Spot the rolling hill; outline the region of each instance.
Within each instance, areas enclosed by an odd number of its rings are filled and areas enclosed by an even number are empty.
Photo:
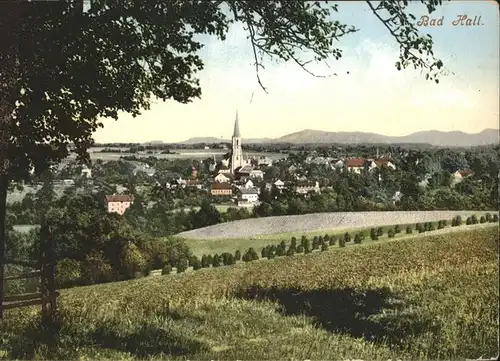
[[[486,129],[479,133],[473,134],[457,131],[446,132],[433,130],[416,132],[405,136],[389,136],[380,134],[364,132],[335,132],[307,129],[297,132],[291,133],[275,139],[265,138],[243,139],[243,142],[248,144],[263,143],[285,143],[300,144],[315,143],[322,144],[326,143],[349,144],[412,144],[425,143],[434,146],[461,147],[478,146],[492,144],[498,144],[499,140],[499,129]],[[230,140],[213,137],[194,137],[180,143],[183,144],[210,143],[230,142]]]

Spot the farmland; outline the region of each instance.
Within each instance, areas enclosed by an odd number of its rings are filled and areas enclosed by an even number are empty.
[[[312,359],[458,359],[496,356],[498,349],[498,225],[483,228],[465,229],[459,232],[403,238],[396,242],[374,243],[366,247],[349,247],[295,257],[282,257],[264,262],[252,262],[188,273],[64,290],[61,297],[58,343],[52,350],[48,349],[38,331],[33,328],[37,315],[37,308],[8,311],[0,330],[2,358],[122,359]]]
[[[286,233],[293,234],[300,232],[326,231],[348,229],[363,227],[374,227],[388,225],[436,221],[440,219],[450,219],[458,215],[466,218],[474,213],[478,215],[487,212],[461,211],[406,211],[392,212],[342,212],[322,213],[287,216],[256,218],[229,222],[183,232],[177,236],[188,239],[236,239],[242,236],[249,237]]]

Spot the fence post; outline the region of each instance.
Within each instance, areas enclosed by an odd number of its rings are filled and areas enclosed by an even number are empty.
[[[56,310],[56,297],[57,297],[55,281],[55,253],[53,239],[51,229],[49,225],[43,222],[40,233],[41,263],[42,313],[42,325],[50,329],[53,325],[54,314]]]

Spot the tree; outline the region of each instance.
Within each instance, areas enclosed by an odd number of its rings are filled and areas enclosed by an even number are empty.
[[[357,233],[354,238],[354,242],[355,244],[359,244],[362,243],[361,235],[358,233]]]
[[[87,149],[92,142],[92,133],[102,125],[100,118],[117,119],[119,112],[126,112],[135,117],[144,109],[148,109],[154,98],[186,103],[202,95],[196,73],[204,67],[198,52],[204,47],[195,37],[204,34],[224,40],[230,27],[237,23],[246,25],[252,47],[258,84],[265,90],[259,73],[264,58],[295,62],[301,68],[314,75],[306,66],[309,61],[302,58],[300,53],[311,53],[316,61],[342,57],[342,52],[337,46],[338,39],[357,30],[331,18],[338,10],[338,4],[302,1],[259,2],[235,1],[190,1],[186,2],[151,0],[146,6],[138,6],[135,1],[115,1],[93,0],[85,13],[82,0],[59,2],[7,2],[3,4],[0,25],[2,40],[0,47],[0,193],[0,279],[3,279],[6,200],[8,184],[12,180],[29,178],[29,170],[33,165],[37,174],[46,169],[51,162],[57,162],[68,155],[71,146],[76,151],[79,160],[88,161]],[[368,0],[371,11],[384,25],[400,48],[400,57],[395,66],[399,69],[411,66],[425,70],[426,78],[436,80],[444,64],[433,56],[431,36],[421,36],[413,20],[416,16],[406,13],[407,4],[384,2],[376,7]],[[433,12],[440,1],[430,0],[425,2],[429,13]],[[389,18],[383,17],[386,10],[391,14]]]
[[[323,242],[321,246],[321,251],[325,251],[328,250],[328,244],[325,242]]]
[[[397,234],[401,233],[401,229],[399,225],[395,225],[394,232],[396,234]]]
[[[406,229],[406,234],[411,234],[413,231],[411,226],[407,226]]]
[[[234,259],[235,257],[235,261],[240,261],[241,259],[241,254],[240,250],[236,250],[235,252]]]

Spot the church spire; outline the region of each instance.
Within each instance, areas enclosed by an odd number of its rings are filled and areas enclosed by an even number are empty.
[[[240,137],[239,123],[238,114],[238,109],[236,112],[236,115],[234,127],[233,137]]]

